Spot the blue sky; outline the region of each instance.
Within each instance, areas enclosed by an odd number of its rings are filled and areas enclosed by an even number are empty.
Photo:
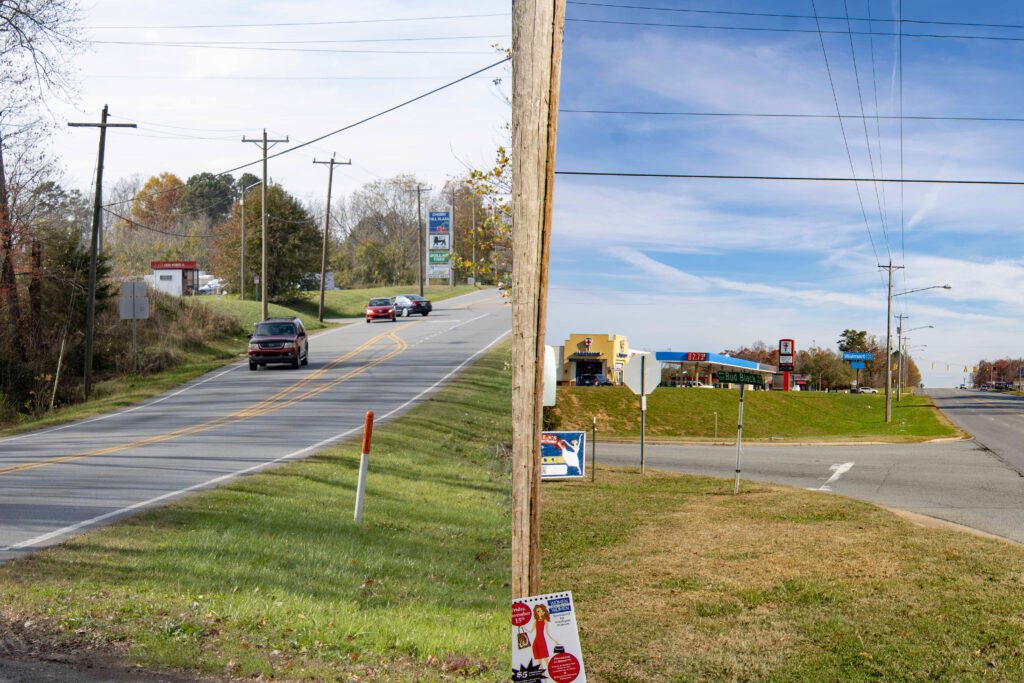
[[[909,335],[927,385],[940,386],[962,382],[963,366],[984,358],[1024,355],[1024,229],[1024,188],[909,185],[895,185],[860,183],[863,214],[854,184],[562,177],[556,181],[548,343],[559,343],[569,332],[621,332],[638,348],[715,351],[755,341],[794,337],[799,348],[834,345],[842,328],[853,327],[885,336],[885,279],[875,266],[890,259],[906,268],[895,277],[895,291],[949,283],[953,288],[897,297],[894,312],[909,316],[904,327],[935,326]],[[565,109],[835,114],[836,108],[814,19],[754,17],[613,8],[569,2],[567,14],[557,161],[558,170],[850,177],[850,164],[837,118],[815,119],[607,115],[571,113]],[[1024,117],[1024,42],[903,37],[903,115]],[[1024,123],[903,120],[903,178],[1023,179]],[[841,113],[874,115],[899,114],[898,39],[890,35],[852,35],[860,93],[846,20],[823,19],[824,42]],[[856,177],[900,177],[900,121],[882,120],[849,118],[843,120]],[[1024,23],[1016,3],[907,2],[902,3],[904,19],[986,23]],[[607,0],[611,3],[675,8],[813,15],[811,1],[699,2]],[[1024,37],[1024,30],[904,23],[904,32]],[[579,19],[804,29],[810,32],[761,32],[593,23]],[[849,16],[891,20],[898,15],[898,2],[848,0]],[[845,17],[843,1],[816,0],[819,17]],[[896,33],[897,23],[874,22],[875,33]],[[853,21],[853,31],[869,31],[866,21]]]

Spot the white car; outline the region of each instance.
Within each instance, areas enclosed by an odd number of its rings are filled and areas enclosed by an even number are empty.
[[[855,393],[868,394],[877,394],[880,392],[876,388],[870,387],[859,387],[855,389]]]

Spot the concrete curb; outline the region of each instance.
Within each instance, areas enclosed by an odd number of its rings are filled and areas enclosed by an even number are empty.
[[[980,537],[999,541],[1017,546],[1024,545],[1020,542],[987,532],[939,518],[934,517],[901,509],[878,505],[880,507],[903,519],[923,528],[933,528],[951,530],[969,534]]]

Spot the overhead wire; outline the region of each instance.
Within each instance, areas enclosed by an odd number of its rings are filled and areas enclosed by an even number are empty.
[[[581,114],[610,115],[680,116],[685,117],[744,117],[767,118],[824,119],[856,119],[865,117],[854,114],[831,114],[768,112],[718,112],[696,111],[643,110],[586,109],[579,108],[560,108],[558,113]],[[865,118],[883,120],[905,120],[969,122],[1001,122],[1024,123],[1024,117],[964,116],[910,115],[873,115]]]
[[[772,181],[827,182],[846,182],[857,183],[868,182],[866,178],[832,176],[793,176],[771,175],[715,174],[606,171],[555,170],[556,175],[576,176],[682,179]],[[907,184],[925,184],[948,185],[1024,187],[1024,180],[972,179],[904,178],[886,178],[880,177],[874,180],[880,183]]]
[[[397,42],[423,42],[438,41],[511,38],[508,34],[482,34],[478,35],[405,37],[389,38],[328,39],[270,40],[206,40],[172,41],[90,41],[94,43],[105,44],[162,45],[180,45],[184,46],[207,45],[243,45],[330,44],[376,43]]]
[[[391,23],[478,18],[509,17],[511,13],[492,13],[391,18],[358,19],[344,20],[328,20],[297,22],[228,23],[212,24],[160,25],[150,25],[92,26],[87,28],[99,30],[162,30],[220,28],[288,27],[344,25],[380,23]]]
[[[247,51],[290,52],[344,54],[398,54],[421,55],[460,55],[489,54],[493,51],[485,50],[377,50],[351,49],[303,48],[294,48],[259,46],[244,46],[154,42],[132,41],[90,41],[94,44],[106,45],[135,46],[222,50]]]
[[[823,35],[819,31],[818,35],[833,99],[838,117],[841,113],[837,92],[828,57]],[[855,181],[854,185],[858,201],[871,246],[877,260],[878,252],[870,225],[860,189],[860,184]],[[840,116],[838,119],[840,126],[842,137],[852,176],[856,179],[856,172],[843,120]],[[810,1],[816,15],[817,13],[815,0]]]

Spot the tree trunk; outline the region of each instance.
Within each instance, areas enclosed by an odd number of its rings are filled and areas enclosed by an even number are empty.
[[[7,318],[3,333],[12,349],[20,360],[26,361],[24,342],[17,329],[21,320],[19,298],[15,278],[13,259],[14,236],[10,215],[9,197],[3,155],[3,142],[2,131],[0,131],[0,295],[3,299],[7,313]]]
[[[43,347],[42,342],[42,271],[43,263],[41,242],[37,239],[33,239],[31,246],[31,278],[29,286],[30,326],[32,342],[32,348],[37,352]]]

